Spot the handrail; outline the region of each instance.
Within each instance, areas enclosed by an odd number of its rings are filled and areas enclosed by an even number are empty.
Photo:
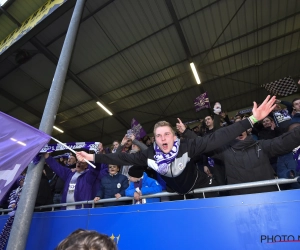
[[[293,179],[280,179],[268,180],[253,182],[244,183],[238,184],[234,184],[218,186],[195,189],[188,194],[198,193],[202,193],[205,199],[205,193],[210,192],[223,191],[239,189],[250,188],[264,186],[277,185],[279,191],[281,191],[278,184],[300,183],[300,177],[296,177]],[[126,201],[130,200],[134,201],[133,197],[122,197],[116,200],[116,198],[102,199],[96,202],[92,200],[88,201],[81,201],[69,203],[54,204],[35,207],[35,209],[39,209],[52,208],[52,212],[57,207],[81,205],[83,206],[91,203],[93,208],[97,204],[113,202],[120,201]],[[141,196],[141,198],[151,198],[166,197],[178,195],[178,193],[161,192],[159,193]],[[2,215],[6,212],[10,212],[13,209],[0,209],[0,215]]]

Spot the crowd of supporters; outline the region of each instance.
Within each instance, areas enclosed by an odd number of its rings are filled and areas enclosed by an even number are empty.
[[[300,98],[296,98],[291,103],[267,97],[258,109],[254,103],[253,113],[243,114],[239,113],[234,117],[229,118],[221,109],[221,103],[216,103],[214,107],[214,114],[207,116],[200,120],[198,124],[191,129],[178,118],[176,135],[171,125],[164,121],[158,122],[154,127],[154,136],[146,136],[139,141],[133,134],[126,134],[121,141],[115,140],[110,147],[103,147],[102,142],[93,154],[79,152],[75,155],[70,154],[57,156],[52,156],[48,153],[44,154],[45,163],[35,204],[36,206],[94,200],[95,206],[114,206],[132,204],[132,202],[117,200],[123,197],[132,197],[135,204],[141,204],[161,201],[161,198],[143,198],[144,195],[159,193],[163,191],[177,193],[177,196],[171,196],[170,200],[188,198],[201,198],[203,194],[195,194],[189,192],[198,188],[284,178],[294,178],[300,175],[300,125]],[[2,208],[11,208],[10,216],[0,235],[0,250],[5,247],[22,191],[26,171],[23,172],[7,195],[7,204],[1,204]],[[278,190],[276,185],[241,189],[236,189],[226,192],[210,192],[205,197],[211,197],[257,193],[274,191]],[[294,189],[300,187],[299,182],[282,186],[281,189]],[[74,206],[61,206],[60,209],[80,209],[82,205]],[[96,168],[92,167],[83,159],[93,160]],[[96,204],[101,200],[110,199],[111,202]],[[91,207],[91,204],[84,204],[84,207]]]
[[[297,147],[294,152],[286,148],[283,142],[288,143],[285,133],[292,129],[300,123],[300,97],[290,102],[276,100],[276,106],[270,114],[238,137],[232,142],[218,149],[195,156],[191,159],[196,165],[201,174],[207,176],[207,180],[213,183],[213,186],[267,180],[278,178],[293,178],[299,175]],[[45,165],[35,206],[93,200],[96,204],[100,200],[111,198],[115,198],[116,202],[103,203],[95,206],[112,206],[128,204],[133,204],[126,201],[117,201],[121,196],[133,197],[136,204],[154,201],[158,201],[161,199],[141,199],[142,195],[157,193],[162,191],[177,192],[168,186],[162,176],[147,165],[143,166],[122,165],[99,163],[95,163],[96,168],[91,167],[85,162],[78,161],[74,155],[55,157],[45,153]],[[199,119],[199,123],[190,128],[180,121],[176,135],[181,140],[208,136],[222,127],[229,126],[252,115],[250,113],[244,114],[237,113],[235,117],[228,117],[226,113],[221,111],[221,105],[217,103],[214,110],[214,114]],[[148,135],[140,140],[136,140],[134,134],[127,134],[119,141],[115,139],[110,147],[105,147],[100,143],[96,154],[133,154],[153,147],[155,141],[154,136]],[[226,192],[220,192],[214,196],[220,196],[276,191],[277,186],[251,188]],[[283,189],[300,188],[298,183],[282,186]],[[2,208],[13,207],[9,198],[6,204],[2,204]],[[61,209],[71,209],[80,208],[81,206],[68,206]],[[171,200],[182,199],[184,194],[180,194]],[[17,182],[13,189],[19,188]],[[84,207],[91,207],[87,203]],[[198,198],[198,195],[190,198]]]

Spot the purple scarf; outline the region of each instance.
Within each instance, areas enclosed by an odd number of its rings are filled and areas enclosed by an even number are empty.
[[[158,165],[158,169],[157,172],[162,175],[163,175],[167,174],[170,164],[174,161],[178,153],[179,145],[180,144],[178,139],[176,139],[170,152],[166,154],[162,152],[160,148],[155,143],[155,154],[154,158],[157,165]]]
[[[296,171],[300,171],[300,147],[298,147],[293,153],[294,158],[297,164]]]
[[[140,181],[134,182],[134,187],[136,191],[137,189],[137,187],[139,191],[140,190],[142,189],[142,185],[143,179],[140,179]],[[138,204],[142,204],[142,199],[138,200],[134,200],[136,201],[133,203],[137,204],[138,202]]]

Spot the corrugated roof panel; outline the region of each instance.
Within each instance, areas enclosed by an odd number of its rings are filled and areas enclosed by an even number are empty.
[[[64,86],[63,94],[62,97],[61,102],[63,102],[71,108],[71,107],[79,105],[83,103],[89,102],[91,99],[90,95],[89,95],[78,86],[75,82],[70,79],[68,80],[67,80]]]
[[[259,85],[289,75],[299,75],[299,43],[300,14],[278,22],[279,18],[299,12],[300,2],[295,0],[287,1],[271,0],[261,1],[247,1],[220,37],[216,40],[244,0],[212,1],[172,1],[180,22],[202,82],[200,86],[196,84],[181,42],[164,1],[115,1],[97,13],[96,8],[100,7],[105,1],[88,1],[86,7],[90,13],[96,11],[96,15],[88,19],[81,25],[71,67],[73,71],[79,72],[78,77],[98,95],[102,101],[114,114],[116,118],[110,117],[97,105],[94,100],[72,81],[67,80],[57,117],[57,123],[67,130],[75,128],[72,132],[83,138],[100,138],[110,143],[117,132],[122,137],[127,128],[116,120],[118,116],[130,124],[132,117],[136,118],[152,132],[153,124],[157,119],[166,119],[175,123],[179,114],[185,119],[191,119],[208,114],[208,110],[196,113],[192,102],[202,91],[201,87],[208,92],[211,102],[221,101],[223,107],[229,110],[242,108],[251,105],[252,101],[264,97],[266,93]],[[26,91],[22,98],[29,98],[26,103],[41,112],[46,101],[47,91],[52,81],[55,66],[39,54],[20,67],[28,75],[29,81],[35,82],[42,90],[30,96]],[[63,33],[69,23],[71,11],[42,31],[38,38],[44,43],[51,42]],[[60,38],[48,48],[58,57],[64,39]],[[276,21],[277,23],[260,30],[256,33],[251,31]],[[25,86],[16,86],[18,96]],[[212,2],[212,5],[198,12],[197,10]],[[31,46],[22,46],[27,50],[36,50]],[[32,83],[22,83],[32,90]],[[15,105],[10,102],[9,109],[14,109]],[[215,48],[207,52],[216,41]],[[248,32],[248,36],[238,37]],[[122,49],[126,50],[112,56]],[[5,84],[2,78],[0,86]],[[0,99],[2,104],[5,97]],[[285,35],[289,32],[294,34]]]
[[[14,17],[19,23],[22,23],[29,17],[38,9],[45,3],[48,1],[46,0],[23,0],[21,1],[15,1],[7,8],[4,7],[8,13]],[[0,41],[1,41],[16,29],[18,26],[15,24],[10,20],[3,14],[0,17],[0,24],[1,22],[0,31]]]
[[[28,124],[34,124],[40,122],[40,118],[38,118],[34,115],[26,110],[20,107],[18,107],[10,111],[9,115]]]
[[[16,104],[8,99],[3,95],[1,95],[0,102],[0,110],[5,113],[7,113],[11,110],[17,107],[17,104]]]
[[[63,123],[63,126],[77,127],[86,125],[87,124],[94,122],[96,120],[98,120],[108,116],[99,106],[99,109],[94,109],[83,113],[82,112],[80,116],[74,116],[70,118]]]
[[[93,11],[100,8],[104,5],[109,3],[111,1],[109,0],[98,0],[96,1],[86,1],[85,5],[87,9],[91,11],[92,9]]]
[[[8,7],[7,11],[21,23],[24,21],[43,5],[43,4],[47,2],[49,0],[24,0],[20,1],[17,1]]]
[[[9,73],[9,72],[12,73],[12,71],[16,66],[15,67],[15,63],[12,62],[10,58],[9,58],[7,59],[6,59],[0,62],[0,79]]]
[[[164,100],[161,99],[157,101],[158,104],[162,106],[164,106],[164,115],[167,116],[169,115],[178,113],[182,111],[183,110],[187,111],[186,110],[191,108],[193,105],[193,103],[194,99],[185,97],[187,96],[182,95],[178,95],[174,94],[174,95],[167,97],[164,98]],[[188,105],[188,104],[190,100],[190,105]],[[167,106],[166,104],[167,102]]]
[[[63,111],[59,112],[59,116],[63,117],[62,121],[63,120],[67,120],[77,116],[84,113],[89,112],[89,111],[98,107],[101,108],[94,102],[96,101],[90,101],[85,103],[72,107],[74,108],[66,109]]]
[[[94,16],[103,26],[105,31],[116,45],[118,49],[122,49],[149,35],[154,32],[161,29],[171,23],[170,15],[162,15],[162,13],[167,13],[166,7],[164,1],[139,1],[130,0],[126,1],[117,1],[106,7],[104,11],[98,13]]]
[[[216,3],[219,1],[211,0],[203,0],[199,1],[189,0],[181,1],[183,0],[172,0],[173,5],[177,15],[178,19],[184,18],[184,17],[193,13],[196,11],[198,11],[203,8],[207,7],[207,5]]]
[[[136,92],[141,90],[141,89],[150,87],[155,85],[170,78],[174,77],[182,72],[187,71],[185,70],[190,70],[189,67],[188,63],[181,63],[170,67],[169,67],[156,74],[153,74],[146,78],[140,81],[135,81],[129,84],[130,83],[126,83],[125,82],[124,87],[119,88],[116,90],[112,90],[101,96],[101,97],[110,102],[112,100],[119,99],[127,95],[129,95]]]
[[[43,89],[38,82],[33,81],[31,77],[26,74],[25,72],[20,69],[15,69],[14,74],[10,74],[3,78],[0,83],[0,87],[2,88],[22,101],[25,101],[35,96],[44,91],[44,87]]]
[[[10,20],[6,15],[2,14],[0,17],[0,24],[1,22],[0,29],[0,41],[2,41],[18,27],[18,26],[11,21]]]
[[[180,22],[182,28],[187,42],[191,51],[192,56],[193,55],[199,53],[199,52],[210,48],[213,43],[209,35],[210,31],[207,25],[206,24],[205,14],[204,13],[210,11],[207,9],[202,12],[196,14]]]
[[[211,47],[221,33],[232,16],[228,13],[229,9],[236,7],[230,6],[235,3],[232,0],[229,4],[231,5],[227,7],[228,1],[221,1],[216,4],[193,15],[188,18],[181,21],[181,25],[183,29],[185,36],[190,48],[192,55],[211,48]],[[217,44],[227,39],[223,34],[219,39]]]
[[[293,55],[288,55],[280,57],[274,60],[268,62],[264,62],[263,64],[259,66],[259,71],[262,79],[260,83],[262,84],[277,80],[289,75],[295,77],[299,76],[299,67],[293,67],[295,64],[299,59],[299,55],[295,54]],[[283,65],[288,64],[290,61],[292,67],[289,67],[287,72],[282,72],[281,68],[282,69]]]
[[[135,46],[130,48],[124,52],[124,56],[128,59],[134,70],[138,73],[139,77],[146,75],[150,72],[154,72],[162,68],[169,66],[173,62],[177,62],[182,60],[186,58],[183,48],[179,40],[178,36],[176,32],[175,27],[171,27],[161,32],[160,35],[156,35],[149,38],[147,42],[141,42]],[[151,61],[148,59],[151,58]]]
[[[150,98],[150,95],[154,96],[157,99],[163,99],[167,96],[173,93],[176,93],[179,88],[180,90],[183,83],[178,80],[175,80],[168,83],[165,83],[164,86],[158,87],[160,88],[155,88],[138,94],[133,98],[129,98],[125,100],[121,100],[118,105],[120,105],[120,107],[127,108],[132,108],[139,107],[139,105],[143,105],[145,103],[151,102],[154,100]]]
[[[161,111],[159,109],[158,110],[156,105],[151,105],[151,107],[150,109],[143,106],[139,107],[134,110],[129,110],[131,111],[126,112],[126,114],[121,114],[121,116],[129,125],[133,117],[134,118],[139,118],[138,121],[143,121],[141,124],[141,125],[144,129],[148,129],[145,126],[145,125],[148,121],[152,121],[156,119],[161,115]],[[153,124],[152,127],[150,131],[152,132],[153,128]],[[124,134],[126,132],[123,127]]]
[[[100,141],[99,139],[95,139],[100,136],[101,130],[102,129],[98,129],[95,125],[91,125],[87,124],[86,126],[81,126],[81,127],[77,129],[77,128],[71,130],[72,132],[76,134],[80,134],[82,138],[84,138],[85,141]]]
[[[68,134],[67,135],[68,131],[64,133],[61,133],[57,131],[53,130],[51,135],[55,138],[63,142],[73,142],[77,140],[82,141],[79,138],[80,134],[78,132],[78,137],[76,138]],[[55,142],[53,141],[53,143],[57,143]],[[81,138],[83,138],[82,136]]]
[[[61,37],[62,37],[63,41],[69,27],[74,8],[72,8],[63,15],[62,15],[57,19],[54,21],[47,27],[38,34],[37,37],[44,45],[48,46],[54,42]],[[88,6],[85,6],[81,19],[84,19],[91,14],[87,7]],[[90,19],[93,19],[92,15],[82,23],[80,23],[80,28],[85,22],[86,21]],[[99,3],[102,1],[98,0],[100,1],[93,1]],[[86,4],[87,5],[88,1]]]
[[[90,18],[81,24],[72,57],[71,65],[71,69],[75,72],[80,72],[93,65],[99,62],[117,52],[117,48],[111,43],[110,39],[107,35],[99,25],[94,18]]]
[[[31,98],[30,100],[26,101],[26,105],[27,104],[32,107],[36,110],[42,114],[44,110],[48,96],[48,91],[46,91],[44,92],[39,94]]]
[[[125,112],[120,113],[119,115],[126,121],[131,122],[132,117],[133,118],[136,118],[140,123],[145,120],[142,119],[149,114],[150,118],[152,116],[160,116],[162,112],[162,111],[159,104],[158,106],[158,103],[151,102],[150,104],[146,105],[141,105],[135,108]],[[146,119],[149,120],[149,118]]]
[[[130,67],[121,54],[115,56],[80,74],[79,77],[89,86],[93,86],[94,92],[98,95],[105,93],[127,82],[130,82],[137,79],[137,78],[133,73]]]
[[[21,69],[26,72],[27,75],[36,81],[36,85],[37,83],[39,85],[41,89],[46,90],[50,88],[54,75],[56,67],[53,63],[46,58],[43,54],[39,53],[33,57],[26,63],[20,66]]]
[[[62,15],[38,34],[37,36],[38,40],[44,44],[45,46],[49,46],[50,45],[54,42],[61,37],[65,38],[65,35],[69,26],[72,14],[74,9],[72,8],[68,11],[63,15]]]

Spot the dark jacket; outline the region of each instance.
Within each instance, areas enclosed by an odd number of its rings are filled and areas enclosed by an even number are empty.
[[[276,127],[272,131],[271,127],[263,128],[265,127],[261,128],[258,132],[258,139],[261,140],[266,140],[275,138],[281,135],[283,131],[280,128]]]
[[[300,123],[300,113],[296,113],[292,118],[290,124],[296,123]]]
[[[53,196],[51,191],[51,187],[50,187],[48,178],[42,173],[41,181],[40,182],[37,196],[35,206],[39,206],[53,204]]]
[[[300,139],[300,126],[291,131],[273,139],[269,140],[264,140],[254,141],[250,135],[244,141],[235,140],[225,146],[210,153],[211,156],[223,160],[225,165],[228,184],[233,184],[257,181],[274,179],[274,173],[268,159],[271,157],[282,155],[290,152],[299,145]],[[236,190],[232,190],[230,194],[244,194],[264,192],[279,190],[274,186],[264,186],[266,187],[261,187]]]
[[[99,167],[95,168],[89,166],[89,169],[83,173],[78,177],[74,194],[74,197],[75,201],[88,201],[93,199],[93,186],[99,174],[100,169]],[[66,203],[66,198],[69,186],[69,184],[75,172],[73,172],[69,169],[61,165],[54,159],[50,156],[45,160],[49,166],[65,183],[61,201],[62,203]],[[83,206],[79,205],[75,207],[77,208],[81,208]],[[84,207],[91,207],[91,205],[84,205]]]
[[[194,188],[199,176],[197,167],[191,159],[199,154],[211,151],[222,146],[222,145],[231,141],[244,131],[252,127],[248,120],[244,120],[230,126],[219,129],[215,133],[202,137],[198,137],[194,139],[184,139],[179,142],[180,146],[179,147],[178,153],[175,159],[171,164],[166,174],[161,176],[166,183],[167,186],[176,192],[181,194],[185,194],[194,189]],[[157,171],[158,167],[154,159],[155,152],[154,147],[152,147],[134,154],[125,154],[121,153],[117,154],[95,155],[95,162],[99,162],[120,165],[134,165],[143,166],[147,165]]]
[[[98,192],[100,188],[102,178],[108,175],[108,164],[96,163],[93,164],[98,168],[100,168],[100,170],[97,178],[94,185],[93,186],[93,191],[92,196],[95,197]]]
[[[111,198],[115,198],[115,194],[119,193],[122,197],[125,196],[125,190],[128,188],[129,184],[128,178],[124,175],[123,175],[119,173],[115,175],[108,175],[103,177],[101,181],[100,188],[96,196],[101,198],[102,199]]]
[[[268,127],[266,128],[262,126],[258,132],[257,135],[259,140],[266,140],[275,138],[279,136],[283,133],[284,130],[282,128],[276,127],[272,130],[271,127]],[[277,163],[277,156],[273,156],[275,157],[270,157],[269,161],[274,167]]]

